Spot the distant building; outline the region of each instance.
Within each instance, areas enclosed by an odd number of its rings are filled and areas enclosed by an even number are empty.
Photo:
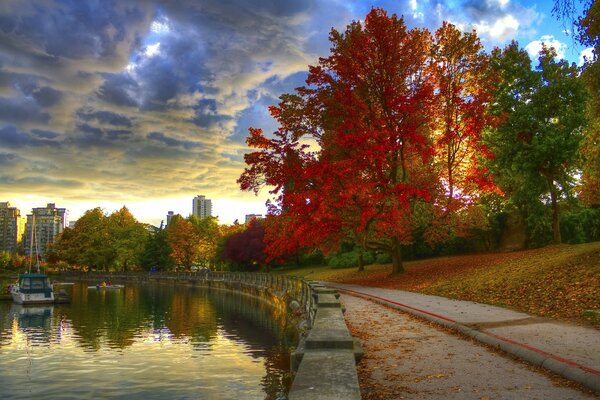
[[[68,224],[68,211],[64,208],[56,208],[54,203],[48,203],[46,207],[33,208],[32,214],[27,215],[27,220],[23,242],[24,254],[28,256],[38,254],[43,260],[47,248],[54,243],[56,236],[61,233]],[[32,227],[35,221],[34,239],[32,244]]]
[[[68,227],[71,229],[74,229],[77,221],[69,221]]]
[[[202,219],[212,216],[212,200],[208,199],[203,195],[197,195],[193,200],[193,207],[192,214]]]
[[[11,207],[9,202],[0,202],[0,252],[4,252],[15,253],[21,243],[25,225],[25,220],[20,215],[20,210],[15,207]]]
[[[173,217],[174,217],[174,212],[172,211],[168,211],[166,219],[166,225],[169,226]]]
[[[245,223],[247,224],[254,219],[259,220],[264,219],[262,215],[263,214],[246,214],[245,219]]]

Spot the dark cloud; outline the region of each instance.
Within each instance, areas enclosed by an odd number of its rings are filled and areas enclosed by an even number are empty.
[[[28,42],[35,43],[50,57],[62,57],[71,59],[100,58],[114,55],[117,44],[125,39],[125,33],[129,24],[135,25],[145,18],[145,11],[132,2],[123,2],[106,0],[100,1],[61,0],[55,4],[38,1],[34,2],[33,13],[25,13],[14,23],[0,20],[0,26],[3,31]]]
[[[0,129],[0,144],[9,148],[22,148],[29,147],[52,146],[56,146],[60,144],[47,137],[37,134],[32,134],[19,131],[15,125],[8,125]]]
[[[32,91],[32,95],[36,100],[38,104],[44,107],[48,107],[53,106],[57,104],[62,100],[63,96],[62,92],[58,90],[54,89],[50,87],[42,87],[36,89]]]
[[[162,0],[161,5],[166,15],[175,20],[193,25],[201,23],[206,26],[215,24],[219,24],[235,30],[250,30],[263,18],[273,19],[277,18],[284,20],[309,11],[315,6],[316,0],[291,0],[287,1],[275,0],[254,1],[238,0],[221,1],[217,0],[206,0],[202,1],[188,0],[174,2]]]
[[[133,136],[133,132],[131,130],[121,129],[109,129],[105,131],[106,137],[110,140],[124,140],[129,138]]]
[[[160,142],[170,147],[182,147],[186,149],[205,147],[202,143],[191,141],[185,140],[181,140],[170,137],[161,132],[152,132],[147,135],[147,138]]]
[[[126,116],[112,112],[108,111],[94,111],[90,109],[85,109],[83,110],[79,110],[77,114],[82,120],[86,121],[95,120],[101,123],[108,124],[116,126],[131,127],[133,126],[131,119]]]
[[[195,107],[195,117],[192,121],[198,126],[204,128],[211,128],[215,126],[220,123],[232,120],[233,119],[231,116],[218,114],[216,101],[213,99],[204,99],[199,101]]]
[[[76,188],[84,186],[82,182],[70,179],[57,179],[43,175],[22,177],[18,178],[13,176],[0,175],[0,184],[9,185],[12,187],[22,187],[29,188],[29,191],[40,191],[46,188],[57,188],[61,189],[72,188]]]
[[[506,12],[501,9],[499,2],[488,1],[472,0],[467,0],[462,3],[461,7],[467,16],[471,18],[472,20],[477,21],[485,20],[491,17],[496,18],[500,15],[504,15]]]
[[[180,92],[182,88],[181,83],[184,77],[177,73],[177,71],[171,60],[165,57],[151,57],[136,70],[140,77],[140,83],[142,90],[143,101],[141,105],[141,110],[152,111],[160,111],[167,108],[167,102],[175,98]]]
[[[47,123],[50,118],[49,114],[42,111],[37,103],[33,99],[27,98],[12,98],[0,97],[0,121],[17,123],[22,122],[34,122]]]
[[[57,133],[53,131],[37,129],[32,129],[31,132],[34,135],[42,139],[54,139],[59,137],[60,135]]]
[[[70,136],[67,141],[70,144],[80,149],[101,148],[119,148],[123,146],[125,142],[129,142],[133,136],[132,131],[124,129],[108,129],[97,127],[87,123],[79,123],[77,126],[77,132]]]
[[[10,166],[13,166],[20,158],[18,155],[10,153],[0,153],[0,165],[4,168],[6,168]]]
[[[0,30],[4,33],[9,33],[13,31],[16,28],[17,24],[17,20],[7,15],[0,15]]]
[[[106,74],[104,82],[97,92],[99,98],[111,104],[119,106],[123,106],[138,107],[137,94],[139,91],[139,84],[130,75],[126,73],[121,74]]]

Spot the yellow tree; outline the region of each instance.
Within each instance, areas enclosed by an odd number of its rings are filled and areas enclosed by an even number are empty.
[[[487,170],[480,165],[480,158],[491,158],[491,153],[482,141],[481,132],[493,122],[487,111],[495,88],[495,80],[490,65],[490,57],[485,52],[475,31],[463,33],[450,23],[445,22],[435,33],[431,60],[432,74],[435,78],[435,118],[433,136],[435,156],[441,187],[437,193],[440,197],[438,201],[445,206],[432,208],[438,215],[427,225],[431,227],[441,224],[449,229],[428,229],[429,233],[438,236],[445,233],[461,234],[469,231],[474,221],[485,221],[472,217],[476,210],[475,203],[481,193],[495,189]]]
[[[173,219],[167,228],[167,239],[172,251],[171,255],[177,265],[183,266],[188,270],[190,269],[194,262],[196,262],[200,253],[200,236],[194,226],[189,220],[181,218],[173,218]]]
[[[216,260],[217,248],[221,235],[221,231],[220,231],[217,217],[209,217],[201,219],[192,215],[190,221],[198,232],[199,238],[199,248],[198,261],[199,261],[206,266],[213,266]]]

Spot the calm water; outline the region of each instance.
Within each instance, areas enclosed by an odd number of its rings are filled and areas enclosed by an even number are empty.
[[[129,285],[119,290],[88,289],[87,285],[79,283],[66,290],[72,291],[72,303],[67,305],[28,307],[14,305],[10,302],[0,302],[0,399],[27,399],[34,398],[57,399],[108,398],[147,399],[284,399],[289,385],[289,346],[291,339],[281,333],[285,331],[285,318],[260,301],[228,292],[169,285]]]

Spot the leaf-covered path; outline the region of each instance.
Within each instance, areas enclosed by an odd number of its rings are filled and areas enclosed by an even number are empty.
[[[462,338],[437,326],[387,307],[354,296],[342,295],[342,300],[347,310],[345,316],[353,335],[359,338],[366,354],[357,367],[363,399],[538,399],[597,399],[592,393],[581,391],[573,385],[559,378],[554,378],[527,364],[507,357],[469,339]]]

